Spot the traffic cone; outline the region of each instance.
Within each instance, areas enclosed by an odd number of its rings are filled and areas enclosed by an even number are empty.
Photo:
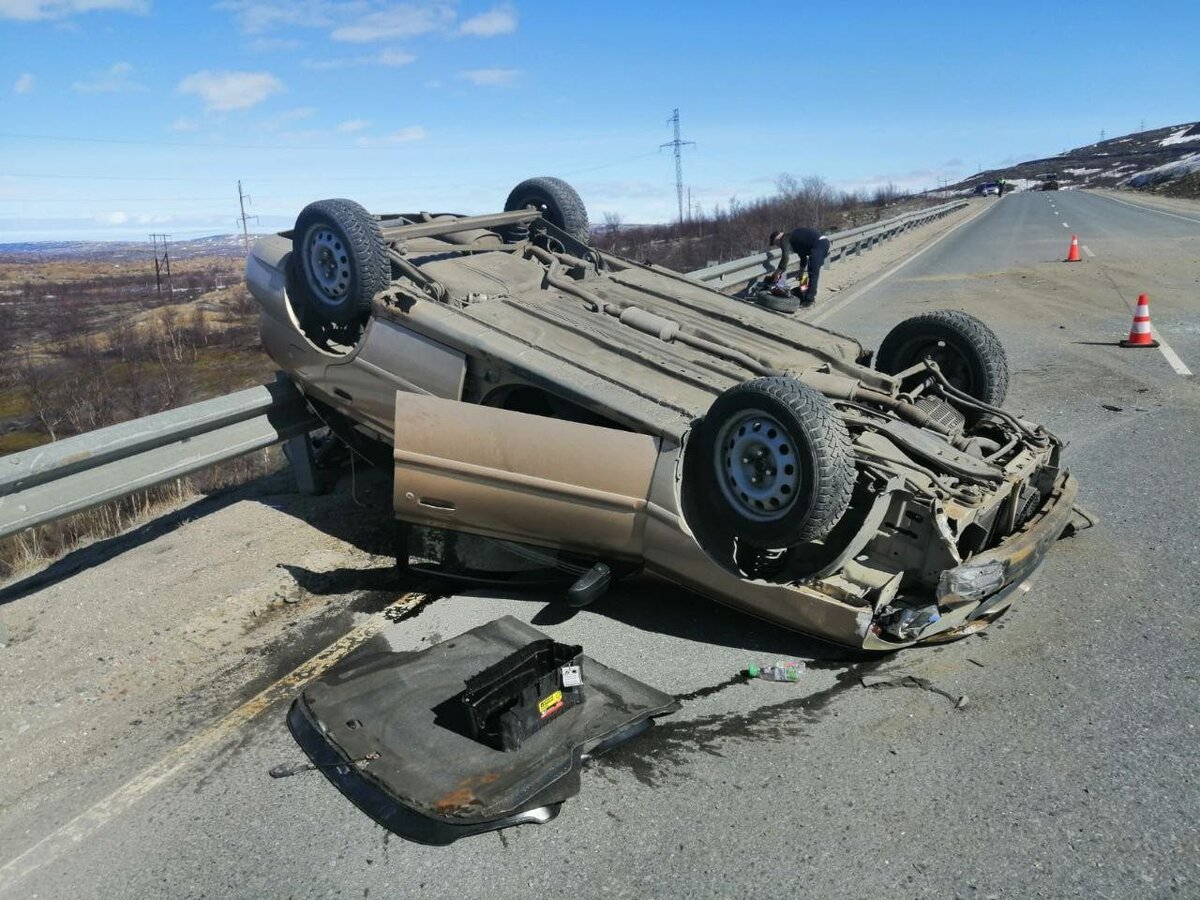
[[[1077,236],[1073,235],[1072,236],[1071,242],[1068,255],[1065,261],[1070,262],[1074,262],[1081,261]]]
[[[1120,341],[1120,347],[1144,347],[1155,348],[1159,346],[1159,342],[1153,338],[1148,307],[1148,295],[1143,293],[1139,296],[1128,339]]]

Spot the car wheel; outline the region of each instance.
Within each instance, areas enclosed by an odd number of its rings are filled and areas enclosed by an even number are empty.
[[[1005,398],[1009,380],[1008,362],[1003,347],[995,333],[983,322],[965,312],[954,310],[939,310],[905,320],[891,330],[880,345],[876,358],[876,369],[887,374],[897,374],[928,358],[936,362],[950,384],[973,397],[992,406],[1000,406]]]
[[[687,454],[710,476],[695,483],[704,496],[697,508],[708,520],[705,524],[761,548],[783,548],[825,537],[846,512],[856,477],[850,438],[844,422],[821,393],[793,378],[768,376],[733,387],[719,397],[707,413]]]
[[[345,325],[366,317],[375,295],[390,283],[391,273],[386,244],[377,220],[359,204],[346,199],[329,199],[311,203],[302,210],[296,221],[293,237],[293,257],[307,310],[323,322]]]
[[[510,193],[504,206],[505,212],[535,207],[547,221],[584,243],[589,243],[590,229],[586,209],[580,196],[566,181],[553,177],[535,177],[521,182]]]
[[[769,291],[760,291],[755,294],[755,299],[758,304],[774,311],[782,313],[794,313],[799,309],[800,301],[794,295],[782,296],[776,295]]]

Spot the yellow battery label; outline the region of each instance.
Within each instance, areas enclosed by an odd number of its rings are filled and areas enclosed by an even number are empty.
[[[544,718],[558,706],[562,704],[563,698],[561,690],[557,690],[538,702],[539,715]]]

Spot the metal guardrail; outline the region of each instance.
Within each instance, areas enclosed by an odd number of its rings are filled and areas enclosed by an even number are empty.
[[[967,205],[967,200],[959,200],[937,206],[919,210],[876,223],[828,235],[831,245],[826,264],[863,251],[906,230],[942,217]],[[747,286],[750,282],[774,270],[780,255],[780,250],[772,250],[685,273],[691,278],[726,293],[733,293]]]
[[[282,377],[276,382],[79,435],[0,458],[0,537],[82,511],[216,464],[309,433],[321,424],[305,404],[304,398],[291,382]],[[931,221],[967,205],[961,200],[831,235],[830,262],[855,254],[912,227]],[[687,273],[689,277],[726,292],[739,289],[775,267],[779,251],[757,254]],[[311,462],[299,457],[293,459],[301,484],[312,480]]]
[[[292,383],[282,378],[276,382],[75,436],[0,458],[0,537],[81,511],[308,432],[321,425]]]

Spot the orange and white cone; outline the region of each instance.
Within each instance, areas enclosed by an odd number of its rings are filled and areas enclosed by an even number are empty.
[[[1068,256],[1065,261],[1070,262],[1074,262],[1081,261],[1078,239],[1076,235],[1072,235]]]
[[[1128,338],[1120,342],[1121,347],[1145,347],[1154,348],[1159,346],[1159,342],[1153,338],[1148,305],[1148,295],[1143,293],[1139,296],[1130,332]]]

